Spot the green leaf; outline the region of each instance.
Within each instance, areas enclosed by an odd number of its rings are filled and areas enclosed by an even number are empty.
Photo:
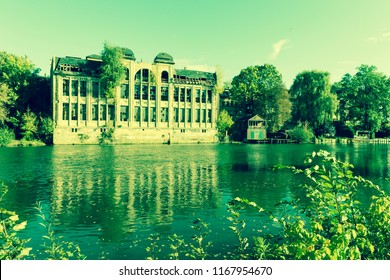
[[[23,230],[26,226],[27,225],[27,221],[25,221],[21,223],[14,226],[13,229],[15,231]]]

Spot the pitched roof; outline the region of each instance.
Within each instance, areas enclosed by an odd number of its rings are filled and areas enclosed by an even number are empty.
[[[266,121],[264,119],[257,115],[253,116],[253,117],[248,120],[250,121]]]

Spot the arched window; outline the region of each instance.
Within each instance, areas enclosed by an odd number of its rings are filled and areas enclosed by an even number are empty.
[[[161,76],[161,82],[164,83],[168,83],[169,75],[167,71],[162,71]]]

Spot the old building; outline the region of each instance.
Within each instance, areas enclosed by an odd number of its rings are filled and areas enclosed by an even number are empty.
[[[101,90],[99,77],[100,73],[101,59],[100,55],[89,55],[85,59],[74,57],[56,57],[52,59],[51,74],[53,106],[53,118],[55,122],[54,137],[54,144],[62,144],[97,143],[105,132],[114,128],[113,138],[115,143],[179,143],[216,142],[216,123],[219,104],[219,98],[215,91],[216,81],[216,74],[212,73],[183,69],[175,69],[173,57],[166,53],[161,53],[156,56],[153,63],[137,62],[133,52],[129,49],[122,48],[123,64],[126,70],[126,77],[121,86],[117,88],[117,98],[107,99]]]

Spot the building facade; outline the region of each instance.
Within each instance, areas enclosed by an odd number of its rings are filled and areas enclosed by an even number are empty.
[[[131,50],[122,48],[123,62],[126,72],[126,78],[117,89],[117,98],[107,99],[100,86],[100,75],[101,57],[97,55],[91,55],[84,58],[70,57],[52,58],[51,78],[53,109],[53,118],[55,125],[53,140],[54,144],[93,144],[98,143],[104,133],[109,130],[113,132],[114,143],[185,143],[216,142],[216,123],[219,106],[219,98],[216,92],[216,75],[213,73],[174,68],[174,60],[169,54],[161,53],[156,56],[153,63],[137,62]]]

